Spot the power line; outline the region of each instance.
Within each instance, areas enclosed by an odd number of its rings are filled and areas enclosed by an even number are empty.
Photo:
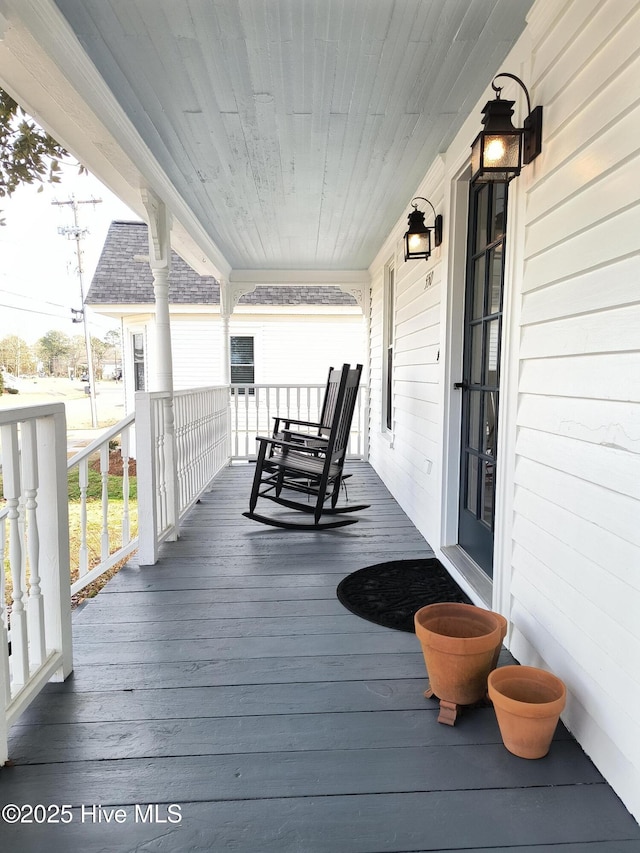
[[[66,311],[69,306],[58,303],[55,303],[32,296],[23,294],[6,288],[0,288],[0,293],[3,293],[16,296],[22,299],[39,302],[40,304],[47,305],[54,307],[58,307]],[[29,310],[27,309],[18,309],[21,310]],[[4,307],[10,307],[9,305]]]
[[[68,319],[64,316],[59,314],[55,314],[51,312],[43,311],[38,311],[37,309],[22,307],[0,302],[0,306],[12,309],[18,311],[37,314],[45,316],[50,316],[59,319]],[[60,306],[58,307],[64,308],[64,306]],[[45,303],[48,304],[53,304],[51,303]]]

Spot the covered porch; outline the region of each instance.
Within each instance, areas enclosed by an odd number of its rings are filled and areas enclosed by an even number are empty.
[[[136,460],[140,483],[137,532],[122,482],[122,551],[112,554],[107,508],[99,520],[100,566],[92,567],[81,535],[79,585],[135,550],[142,570],[127,569],[100,598],[71,620],[65,423],[62,404],[0,418],[7,537],[14,595],[10,624],[0,608],[0,763],[5,761],[8,727],[18,756],[39,725],[69,727],[69,744],[92,744],[70,729],[114,730],[109,750],[95,759],[83,752],[77,765],[48,757],[32,777],[58,793],[91,765],[96,783],[82,791],[129,804],[165,790],[163,802],[193,802],[191,823],[123,826],[156,849],[177,849],[172,833],[188,831],[177,847],[315,850],[535,849],[623,850],[639,846],[638,830],[576,746],[561,742],[548,761],[522,764],[505,754],[495,732],[456,744],[492,715],[485,708],[444,734],[422,699],[422,666],[411,640],[360,623],[337,609],[331,581],[320,600],[295,586],[308,613],[290,614],[272,639],[259,633],[275,623],[262,602],[240,602],[255,636],[199,637],[196,607],[229,629],[234,601],[213,618],[195,570],[247,595],[242,578],[286,580],[351,571],[391,548],[401,556],[424,540],[474,601],[504,615],[510,626],[504,642],[518,661],[552,671],[567,683],[568,702],[562,719],[637,820],[640,810],[639,554],[640,454],[638,318],[640,0],[401,0],[308,2],[245,0],[0,0],[0,85],[147,223],[155,312],[148,339],[155,358],[148,383],[134,382],[135,411],[97,446],[102,488],[107,497],[110,439]],[[259,286],[337,286],[353,295],[364,316],[364,414],[359,450],[425,540],[374,511],[349,532],[301,541],[248,525],[233,510],[237,492],[220,493],[218,483],[243,476],[227,462],[253,446],[254,412],[239,431],[231,423],[251,394],[230,398],[230,341],[239,300]],[[220,288],[220,344],[209,386],[184,391],[175,380],[169,293],[172,250]],[[476,170],[480,122],[501,105],[513,104],[514,141],[544,109],[541,147],[530,138],[511,172]],[[152,587],[125,596],[169,605],[159,619],[130,618],[141,638],[108,643],[88,620],[101,613],[113,639],[125,631],[106,608],[137,576]],[[363,670],[373,656],[367,638],[416,668],[407,674]],[[429,252],[408,253],[407,212],[425,207]],[[85,836],[79,846],[113,848],[113,821],[106,830],[73,821],[63,830]],[[210,718],[216,734],[235,726],[226,758],[197,727]],[[575,750],[564,771],[589,767],[583,779],[546,776],[565,748]],[[81,525],[85,528],[89,449],[77,460]],[[200,661],[214,661],[223,684],[166,683],[152,679],[210,677]],[[389,740],[375,732],[389,714],[417,714],[417,729],[391,724]],[[140,729],[159,755],[118,754]],[[84,679],[114,670],[110,689],[80,689]],[[178,604],[180,589],[151,591],[167,574],[196,600]],[[306,653],[313,629],[327,644],[321,655]],[[184,770],[204,752],[209,765],[199,773]],[[238,665],[247,669],[237,685],[224,681]],[[416,760],[410,730],[430,760]],[[261,683],[256,670],[268,663],[274,672]],[[325,654],[343,664],[316,669]],[[316,614],[315,601],[327,601],[334,610]],[[249,486],[237,480],[242,509]],[[353,360],[327,351],[328,363]],[[330,617],[354,628],[327,628]],[[23,767],[6,772],[19,785]],[[172,625],[186,635],[162,638]],[[271,716],[283,734],[268,735]],[[290,714],[310,730],[299,735]],[[292,380],[265,374],[266,383]]]
[[[504,749],[491,707],[467,710],[454,728],[437,724],[437,702],[423,699],[426,675],[416,636],[379,627],[347,612],[334,595],[339,580],[355,569],[387,559],[427,557],[433,552],[366,462],[351,462],[350,499],[372,504],[353,528],[316,535],[268,529],[243,518],[253,465],[228,466],[183,520],[180,540],[162,545],[156,566],[140,567],[131,561],[99,594],[73,615],[74,673],[65,683],[49,684],[9,732],[12,765],[0,774],[0,799],[5,803],[69,804],[71,821],[2,826],[5,842],[26,851],[234,850],[249,853],[488,850],[636,851],[640,845],[640,829],[565,728],[559,729],[549,755],[538,762],[518,759]]]

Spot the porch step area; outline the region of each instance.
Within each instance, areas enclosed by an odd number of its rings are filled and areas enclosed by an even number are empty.
[[[228,468],[187,519],[180,542],[165,545],[158,566],[142,568],[130,564],[75,616],[75,674],[64,684],[51,684],[12,730],[11,755],[15,766],[0,771],[1,803],[71,805],[71,823],[2,826],[3,846],[26,853],[34,851],[224,851],[251,853],[403,853],[407,851],[503,851],[507,853],[629,853],[640,850],[640,829],[576,743],[561,727],[546,759],[526,762],[503,748],[492,708],[466,710],[454,728],[437,724],[438,702],[423,699],[427,676],[416,636],[377,627],[344,610],[335,597],[336,584],[352,570],[388,559],[428,557],[432,552],[367,464],[350,465],[349,500],[371,504],[355,526],[330,532],[305,533],[264,527],[242,517],[248,501],[253,466]]]

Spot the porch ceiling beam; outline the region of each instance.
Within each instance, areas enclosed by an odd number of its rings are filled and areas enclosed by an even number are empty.
[[[237,304],[239,296],[254,289],[259,285],[282,286],[331,286],[338,287],[344,292],[354,297],[362,310],[365,317],[368,316],[371,281],[369,270],[249,270],[237,269],[232,271],[229,277],[229,282],[232,288],[239,294],[233,305]]]
[[[371,281],[369,270],[278,270],[262,269],[258,270],[234,269],[229,276],[230,283],[281,286],[328,286],[369,285]]]
[[[0,85],[8,92],[49,132],[100,180],[142,218],[147,219],[141,202],[140,189],[149,188],[166,203],[173,215],[172,245],[200,274],[221,278],[229,276],[230,266],[223,254],[202,227],[197,218],[179,194],[122,109],[87,55],[53,0],[0,0]]]

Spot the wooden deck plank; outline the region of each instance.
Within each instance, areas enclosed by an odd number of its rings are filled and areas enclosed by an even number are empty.
[[[488,706],[466,709],[453,728],[437,724],[438,703],[423,697],[427,676],[416,636],[384,629],[349,614],[335,598],[336,583],[352,570],[385,560],[430,557],[432,552],[367,465],[356,464],[349,484],[350,500],[371,502],[358,524],[344,530],[311,534],[266,528],[244,519],[252,467],[229,468],[188,517],[180,541],[165,545],[155,567],[128,566],[74,616],[75,672],[64,684],[50,684],[10,732],[10,754],[16,766],[0,772],[0,802],[68,802],[75,807],[71,825],[3,827],[3,842],[22,851],[178,851],[232,849],[244,853],[399,853],[496,850],[512,853],[629,853],[640,850],[640,829],[562,725],[558,729],[549,756],[539,761],[522,761],[504,750],[493,710]],[[181,805],[180,824],[136,822],[135,806],[150,803]],[[128,819],[121,825],[82,821],[81,804],[123,807]],[[504,650],[500,662],[512,660]]]
[[[362,652],[383,654],[404,651],[415,652],[415,639],[412,635],[388,632],[383,634],[378,631],[365,634],[355,633],[275,637],[233,637],[233,642],[223,639],[203,639],[195,643],[188,639],[171,641],[141,641],[134,643],[109,643],[109,650],[116,658],[124,663],[139,662],[190,661],[204,659],[225,659],[255,657],[292,657],[336,654],[340,652],[355,654]],[[80,665],[91,665],[103,661],[106,649],[101,643],[86,642],[78,648],[75,660]],[[359,638],[359,647],[347,648],[347,644],[355,642],[355,638]]]
[[[244,612],[248,617],[254,616],[257,610],[262,610],[265,615],[301,615],[307,613],[311,616],[338,614],[345,613],[344,609],[335,598],[306,599],[299,598],[294,591],[287,599],[274,601],[258,599],[261,603],[258,609],[255,600],[231,602],[220,601],[217,590],[182,589],[173,591],[160,591],[156,593],[133,593],[128,602],[134,601],[134,607],[153,606],[165,606],[189,604],[208,604],[208,618],[224,618],[228,616],[241,619]],[[109,602],[109,604],[100,604],[96,611],[103,609],[105,621],[114,607],[118,607],[118,602]],[[129,606],[123,602],[124,607]]]
[[[198,660],[187,663],[175,662],[122,664],[116,667],[103,663],[89,667],[79,667],[67,683],[52,683],[45,689],[55,692],[99,691],[120,690],[135,684],[137,690],[149,686],[156,688],[184,687],[188,688],[219,685],[292,683],[353,681],[402,678],[427,678],[422,654],[391,654],[383,655],[336,655],[309,657],[214,660]]]
[[[208,687],[185,689],[135,689],[133,686],[114,697],[113,693],[85,693],[53,692],[39,697],[25,713],[24,717],[29,723],[64,722],[72,714],[75,721],[117,720],[188,719],[204,716],[258,716],[276,713],[308,713],[420,709],[424,707],[424,679],[391,679],[350,682],[322,682],[269,684]]]
[[[76,807],[88,802],[98,802],[104,805],[120,804],[124,790],[135,795],[134,802],[164,802],[169,789],[175,802],[195,802],[263,799],[267,791],[270,798],[321,796],[346,796],[356,794],[454,790],[601,784],[602,778],[574,741],[557,743],[545,766],[532,760],[524,764],[505,750],[496,751],[493,745],[423,747],[425,746],[332,750],[298,751],[219,755],[161,757],[150,763],[146,758],[110,760],[106,767],[102,761],[69,762],[61,767],[33,765],[10,770],[12,796],[27,802],[36,779],[43,797],[52,802],[57,798]]]
[[[475,709],[462,717],[453,730],[435,723],[438,710],[436,702],[428,702],[421,710],[295,714],[267,714],[249,717],[240,715],[228,717],[203,716],[189,719],[68,722],[57,724],[23,724],[14,727],[12,737],[12,759],[19,764],[187,755],[218,755],[236,753],[254,753],[329,750],[402,747],[459,746],[478,744],[493,744],[499,754],[503,752],[495,715],[490,708]],[[554,742],[571,738],[561,725],[556,732]]]
[[[555,845],[637,840],[637,824],[629,817],[621,821],[615,796],[605,784],[521,789],[312,797],[181,804],[181,821],[178,825],[136,822],[134,807],[122,801],[126,822],[119,825],[82,821],[79,809],[74,810],[74,820],[66,826],[29,826],[29,851],[101,853],[148,849],[162,853],[196,850],[232,850],[242,853],[281,853],[286,850],[309,853],[400,853],[404,851],[431,851],[480,849],[497,851],[506,846],[518,847],[520,839],[536,837],[539,845]],[[25,827],[7,826],[3,835],[10,846],[24,851]],[[490,818],[499,814],[500,820]]]
[[[190,640],[247,637],[274,637],[323,634],[369,633],[385,631],[379,626],[355,623],[346,614],[314,616],[313,620],[300,616],[265,618],[259,616],[254,619],[204,619],[197,622],[175,621],[155,621],[143,623],[135,621],[105,625],[87,625],[74,630],[74,636],[79,643],[90,640],[100,643],[112,643],[150,641],[172,641],[184,639],[187,635]]]

